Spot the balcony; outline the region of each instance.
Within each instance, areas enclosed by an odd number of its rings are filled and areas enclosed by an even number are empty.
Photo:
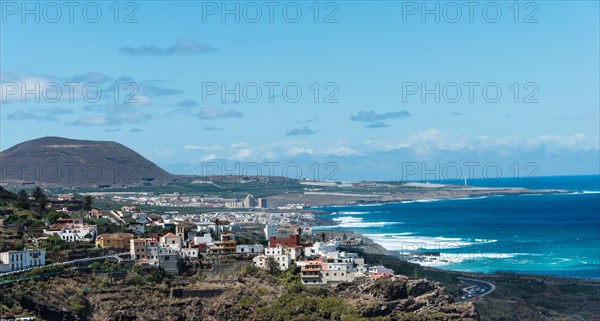
[[[321,271],[320,267],[312,267],[310,268],[303,268],[302,267],[301,272],[317,272]]]

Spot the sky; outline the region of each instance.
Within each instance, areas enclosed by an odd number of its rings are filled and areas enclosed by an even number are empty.
[[[422,180],[512,177],[516,180],[545,175],[599,174],[600,170],[600,126],[599,3],[595,1],[472,2],[400,1],[270,1],[262,2],[212,1],[76,2],[1,1],[0,16],[0,151],[30,139],[49,136],[120,142],[175,174],[263,174],[322,180],[333,179]]]

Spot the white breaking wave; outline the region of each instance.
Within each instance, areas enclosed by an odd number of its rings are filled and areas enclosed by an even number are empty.
[[[411,235],[414,233],[412,232],[401,232],[397,233],[390,233],[372,234],[366,234],[364,235],[370,238],[380,237],[384,237],[388,236],[390,237],[394,236]]]
[[[581,193],[586,194],[600,194],[600,191],[589,191],[585,190]]]
[[[470,197],[454,198],[450,198],[446,200],[468,200],[485,199],[490,197],[492,196],[479,196],[475,197]]]
[[[422,249],[430,251],[442,251],[450,249],[455,249],[470,246],[476,244],[484,244],[497,242],[497,240],[487,239],[481,239],[467,240],[460,238],[437,237],[425,236],[416,236],[411,233],[407,234],[397,233],[392,233],[388,234],[367,234],[365,235],[388,250],[407,252],[413,252]]]
[[[332,221],[340,222],[338,226],[341,227],[352,227],[356,228],[377,227],[381,227],[387,225],[404,224],[401,222],[364,222],[362,218],[358,217],[348,216],[333,218]]]
[[[345,217],[340,217],[334,218],[331,220],[345,223],[358,222],[362,221],[362,218],[349,216],[343,216]]]
[[[413,259],[409,260],[410,262],[417,263],[423,266],[427,266],[434,267],[444,266],[461,263],[466,261],[479,262],[484,263],[490,259],[508,259],[513,258],[518,254],[510,253],[441,253],[440,257],[425,257],[420,260],[418,259]]]
[[[486,196],[466,197],[447,198],[441,199],[422,199],[418,200],[402,201],[398,203],[404,204],[415,203],[415,202],[420,203],[427,203],[443,201],[451,201],[470,200],[483,199],[488,198],[493,196],[486,195]]]
[[[345,215],[356,215],[369,214],[369,212],[365,212],[351,211],[339,211],[341,212],[336,212],[332,214]]]

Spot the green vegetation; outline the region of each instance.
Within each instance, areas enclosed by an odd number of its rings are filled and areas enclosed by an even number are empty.
[[[29,197],[28,193],[24,190],[20,190],[17,194],[16,206],[21,209],[25,209],[26,210],[30,208],[30,204]]]
[[[87,195],[83,197],[83,209],[88,211],[92,209],[93,203],[93,197],[89,195]]]
[[[337,296],[326,296],[324,297],[312,295],[305,293],[294,294],[290,293],[286,293],[281,296],[264,307],[257,308],[257,314],[259,319],[264,320],[290,320],[290,316],[294,316],[294,320],[363,320],[357,310],[355,306],[346,305],[343,299]]]
[[[481,315],[483,320],[517,319],[522,320],[528,319],[533,320],[592,320],[600,311],[600,287],[581,284],[561,284],[555,285],[551,282],[528,280],[524,277],[516,275],[507,275],[506,278],[495,282],[498,289],[476,305],[477,310]]]

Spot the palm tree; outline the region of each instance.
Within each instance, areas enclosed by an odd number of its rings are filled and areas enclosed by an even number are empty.
[[[220,218],[219,220],[218,218],[214,220],[216,228],[215,231],[215,239],[218,239],[219,233]]]
[[[28,193],[24,190],[20,190],[17,194],[17,198],[16,203],[17,207],[24,209],[29,209],[30,207],[30,202]]]
[[[32,193],[32,197],[34,198],[36,205],[40,211],[44,211],[48,202],[47,197],[42,189],[38,186],[33,189]]]
[[[93,198],[91,195],[87,195],[83,197],[83,206],[84,210],[88,210],[88,211],[92,209],[93,202]]]
[[[38,186],[37,186],[33,189],[32,193],[32,197],[37,201],[37,200],[42,198],[46,196],[45,195],[42,189]]]

